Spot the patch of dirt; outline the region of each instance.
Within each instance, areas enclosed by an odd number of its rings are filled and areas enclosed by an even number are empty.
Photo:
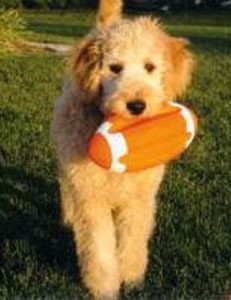
[[[24,40],[23,45],[25,45],[26,50],[34,52],[35,51],[41,51],[52,52],[57,54],[64,55],[68,54],[71,50],[72,46],[68,45],[51,43],[45,43],[35,42],[25,41]]]

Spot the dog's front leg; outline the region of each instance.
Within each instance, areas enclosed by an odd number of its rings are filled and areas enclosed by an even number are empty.
[[[120,269],[121,275],[123,282],[127,285],[135,285],[140,283],[143,281],[145,273],[147,267],[148,257],[148,241],[150,237],[153,227],[154,215],[154,199],[151,198],[150,195],[145,195],[149,198],[143,199],[133,199],[126,204],[121,209],[118,213],[117,218],[118,242],[118,250]]]
[[[83,199],[79,201],[76,210],[75,220],[73,226],[74,234],[77,247],[77,251],[83,279],[86,286],[90,290],[94,297],[94,299],[115,299],[119,291],[120,283],[120,278],[116,253],[116,245],[115,232],[110,209],[105,200],[105,203],[100,199],[92,200]]]

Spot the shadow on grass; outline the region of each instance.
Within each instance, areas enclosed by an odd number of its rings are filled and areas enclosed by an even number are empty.
[[[56,181],[48,181],[41,177],[26,173],[23,169],[19,169],[2,165],[0,168],[0,176],[4,179],[2,184],[0,197],[1,201],[0,212],[1,218],[0,235],[2,242],[9,240],[22,240],[28,242],[30,248],[35,254],[40,265],[45,265],[50,267],[54,266],[59,269],[60,273],[66,273],[69,278],[74,282],[79,281],[79,271],[76,272],[77,265],[74,244],[71,234],[61,227],[59,213],[60,209],[57,201],[58,195],[57,196],[58,187]],[[4,262],[1,257],[0,261]]]
[[[34,22],[28,25],[29,30],[33,31],[40,34],[48,34],[61,36],[72,37],[76,37],[78,38],[84,36],[89,30],[89,26],[83,26],[69,25],[54,23],[38,23],[40,22],[34,23]]]

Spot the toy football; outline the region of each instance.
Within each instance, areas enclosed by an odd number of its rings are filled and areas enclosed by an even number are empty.
[[[109,169],[115,172],[127,172],[138,171],[153,167],[170,161],[177,158],[189,145],[194,138],[197,126],[197,119],[193,112],[184,106],[174,102],[168,102],[162,106],[158,114],[152,117],[142,118],[132,118],[128,119],[114,115],[105,120],[93,136],[90,141],[88,149],[88,156],[98,165],[105,169]]]

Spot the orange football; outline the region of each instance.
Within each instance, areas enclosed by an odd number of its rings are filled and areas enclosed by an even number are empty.
[[[128,119],[118,116],[112,116],[105,120],[93,136],[90,141],[88,149],[88,155],[94,162],[103,168],[118,172],[127,172],[138,171],[153,167],[157,165],[169,162],[177,157],[187,148],[194,138],[197,126],[197,119],[194,113],[184,106],[173,101],[163,105],[159,113],[152,117],[146,118],[140,118],[140,117]]]

